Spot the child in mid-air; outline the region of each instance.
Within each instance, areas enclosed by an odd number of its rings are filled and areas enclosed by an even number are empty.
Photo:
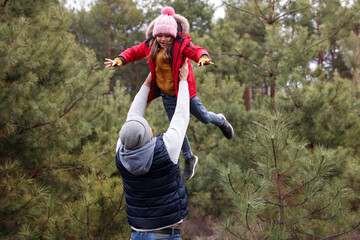
[[[151,22],[146,32],[147,40],[140,44],[132,47],[119,54],[118,57],[113,60],[106,58],[106,68],[111,67],[119,67],[133,61],[140,60],[146,56],[152,77],[152,84],[148,99],[148,102],[157,97],[162,96],[163,104],[169,120],[171,121],[176,105],[176,101],[178,92],[179,78],[178,74],[180,69],[186,58],[188,58],[198,63],[198,66],[213,64],[206,50],[191,43],[191,39],[189,35],[190,25],[187,19],[181,15],[175,14],[173,7],[166,7],[161,10],[161,15]],[[190,61],[191,60],[187,60],[189,70],[188,81],[190,100],[190,113],[203,123],[211,123],[219,127],[226,138],[231,139],[233,136],[233,128],[222,113],[216,114],[207,110],[202,104],[200,100],[197,96],[195,80]],[[185,180],[189,180],[193,177],[198,159],[199,158],[192,153],[188,139],[186,135],[181,150],[185,162],[183,176]]]

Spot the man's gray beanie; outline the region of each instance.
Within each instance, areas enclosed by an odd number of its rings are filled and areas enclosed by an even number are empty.
[[[130,119],[126,121],[124,125],[122,127],[119,134],[121,142],[125,147],[127,149],[136,149],[142,146],[151,140],[151,134],[150,127],[148,123],[143,117],[139,116],[135,116]]]

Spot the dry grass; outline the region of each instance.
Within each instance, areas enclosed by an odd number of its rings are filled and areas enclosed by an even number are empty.
[[[209,218],[203,218],[199,212],[194,212],[185,219],[181,227],[181,235],[183,240],[231,240],[235,239],[230,236],[225,232],[221,231],[221,224]]]

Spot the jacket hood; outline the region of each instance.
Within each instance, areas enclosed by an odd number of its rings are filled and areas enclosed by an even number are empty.
[[[125,168],[127,170],[131,173],[137,176],[143,175],[147,173],[149,170],[152,164],[154,154],[154,150],[156,142],[156,138],[152,138],[150,141],[141,147],[137,149],[131,149],[133,150],[126,149],[124,145],[121,145],[118,151],[120,161]]]
[[[174,14],[174,16],[173,16],[178,24],[180,24],[182,28],[182,35],[188,35],[190,32],[190,25],[188,20],[184,17],[178,14]],[[146,31],[146,39],[147,39],[151,36],[152,36],[153,31],[155,23],[158,17],[162,15],[160,15],[152,21],[149,25]]]

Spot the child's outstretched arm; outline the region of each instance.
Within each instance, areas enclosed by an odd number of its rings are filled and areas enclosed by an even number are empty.
[[[197,67],[198,66],[213,65],[214,63],[212,62],[208,52],[207,51],[207,50],[201,47],[195,45],[191,42],[191,38],[189,37],[188,36],[187,41],[188,41],[183,51],[183,55],[198,63]]]
[[[146,42],[145,40],[144,42],[138,45],[136,45],[127,49],[118,55],[118,57],[113,60],[108,58],[105,58],[105,62],[103,63],[107,66],[104,68],[115,67],[119,67],[133,61],[136,61],[146,57],[146,53],[148,49],[148,45],[147,47]]]

